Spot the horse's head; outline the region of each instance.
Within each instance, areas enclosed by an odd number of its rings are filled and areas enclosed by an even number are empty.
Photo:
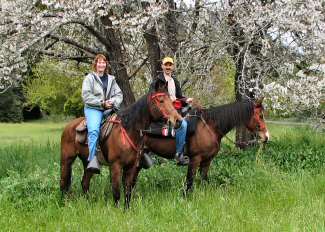
[[[263,99],[261,99],[254,102],[254,105],[253,110],[254,108],[253,114],[250,119],[247,125],[246,125],[249,131],[250,130],[252,132],[258,132],[259,136],[262,140],[262,142],[267,142],[269,139],[269,133],[267,129],[266,124],[264,120],[264,113],[263,115],[264,109],[262,103]]]
[[[177,121],[182,119],[181,115],[180,115],[174,107],[171,100],[166,92],[155,92],[148,95],[148,102],[150,113],[153,119],[156,120],[163,117],[170,121],[173,125],[175,125]]]

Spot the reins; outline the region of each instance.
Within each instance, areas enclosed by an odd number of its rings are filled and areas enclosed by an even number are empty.
[[[138,153],[140,150],[135,144],[132,140],[128,134],[126,130],[122,125],[122,124],[121,120],[115,119],[111,119],[108,121],[114,124],[119,124],[121,129],[121,139],[124,145],[126,145],[126,142],[128,142],[132,148],[134,150]],[[168,115],[162,107],[160,107],[159,101],[158,97],[167,95],[165,94],[167,93],[158,93],[148,96],[154,103],[161,113],[162,113],[163,117],[168,118]],[[140,130],[140,137],[144,136],[143,135],[142,130]],[[150,111],[150,106],[149,109]]]
[[[236,146],[240,147],[242,146],[246,146],[256,141],[256,139],[247,141],[246,143],[238,142],[233,141],[227,134],[222,133],[216,126],[215,129],[216,130],[218,134],[220,134],[222,138],[226,138],[228,141]],[[196,117],[200,119],[207,128],[209,132],[213,135],[215,135],[215,133],[211,130],[206,121],[203,117],[202,115],[193,114],[191,115],[187,115],[187,117]]]
[[[129,136],[127,132],[123,126],[122,125],[121,120],[120,120],[113,119],[108,121],[114,124],[120,124],[121,132],[122,132],[121,137],[123,144],[126,145],[126,140],[136,152],[139,152],[139,150],[133,142],[131,138]]]

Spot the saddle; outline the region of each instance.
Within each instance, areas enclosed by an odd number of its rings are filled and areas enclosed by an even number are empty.
[[[114,124],[109,120],[115,120],[118,114],[114,113],[112,114],[105,117],[104,115],[104,118],[101,124],[100,134],[99,138],[100,142],[104,141],[107,137],[108,139]],[[76,139],[75,137],[76,142],[81,143],[79,144],[88,145],[87,140],[88,142],[87,135],[88,133],[87,128],[86,119],[83,119],[76,128]],[[107,161],[104,157],[99,145],[97,145],[97,156],[98,160],[101,165],[108,165]]]
[[[109,121],[111,120],[115,120],[117,116],[117,114],[115,113],[113,113],[103,120],[101,124],[100,134],[99,138],[101,143],[104,139],[108,138],[114,124]],[[87,130],[86,119],[83,119],[76,128],[76,137],[75,139],[78,143],[86,145],[87,143],[87,136],[88,132]]]
[[[156,122],[152,122],[147,130],[143,130],[143,133],[151,137],[170,138],[175,138],[176,134],[174,127],[172,126],[170,122],[160,121]],[[194,109],[186,108],[184,111],[182,108],[182,113],[183,115],[184,113],[185,117],[184,119],[188,122],[186,139],[190,138],[195,133],[198,121],[201,115],[201,112],[196,109]]]

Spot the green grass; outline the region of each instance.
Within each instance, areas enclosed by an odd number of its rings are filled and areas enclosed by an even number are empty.
[[[59,139],[64,123],[34,123],[25,124],[1,124],[0,141],[7,141],[0,144],[0,231],[175,231],[325,231],[325,149],[324,134],[317,134],[307,128],[297,128],[273,124],[269,125],[272,138],[271,142],[261,153],[257,164],[255,156],[259,148],[239,152],[225,140],[219,157],[215,159],[210,170],[210,184],[204,184],[196,180],[194,192],[189,197],[183,198],[183,187],[187,168],[176,168],[173,162],[162,163],[140,173],[139,180],[131,202],[131,209],[125,212],[122,203],[120,208],[114,208],[111,193],[108,168],[103,169],[102,174],[92,179],[90,194],[86,197],[82,194],[80,183],[82,168],[79,160],[74,163],[72,192],[62,201],[59,191]],[[22,139],[18,142],[13,139],[7,139],[9,135],[29,135],[29,140]],[[9,125],[11,130],[2,129]]]
[[[36,121],[32,122],[25,122],[20,124],[10,123],[0,123],[0,139],[1,137],[0,146],[9,145],[7,144],[34,143],[41,144],[48,141],[48,140],[58,142],[65,123],[59,122],[53,122]]]

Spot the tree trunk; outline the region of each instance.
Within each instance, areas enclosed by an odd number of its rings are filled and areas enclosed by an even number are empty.
[[[168,0],[169,9],[166,15],[165,20],[165,24],[167,40],[166,43],[168,46],[169,47],[164,49],[166,50],[162,52],[164,56],[175,56],[176,52],[178,48],[177,33],[177,29],[176,10],[176,6],[174,0]]]
[[[160,61],[160,50],[158,38],[155,26],[151,26],[150,28],[145,30],[144,37],[146,41],[146,43],[148,54],[148,60],[150,65],[151,73],[151,77],[153,81],[161,70]]]
[[[228,24],[232,29],[231,33],[233,38],[234,43],[228,48],[228,52],[232,57],[234,61],[236,66],[235,81],[235,93],[236,101],[241,101],[249,95],[249,90],[241,86],[243,75],[246,75],[244,68],[245,51],[246,51],[245,47],[249,46],[244,42],[245,40],[242,28],[241,29],[231,13],[228,17]],[[236,128],[236,146],[240,148],[245,148],[249,145],[249,141],[253,139],[255,135],[248,131],[245,126],[241,126]]]
[[[146,41],[150,66],[151,70],[151,79],[155,79],[158,74],[161,70],[161,62],[162,56],[170,56],[174,57],[178,48],[177,33],[177,29],[176,10],[175,12],[176,6],[174,0],[168,0],[169,10],[166,14],[164,19],[165,27],[166,31],[159,32],[165,34],[166,40],[164,44],[169,45],[161,48],[159,44],[159,39],[157,33],[158,28],[156,28],[156,25],[150,25],[149,28],[144,28],[145,34],[144,32],[144,37]]]
[[[118,34],[119,32],[112,28],[112,23],[108,16],[100,18],[103,25],[100,29],[103,33],[107,39],[110,46],[105,48],[108,52],[109,61],[112,69],[112,74],[116,77],[117,83],[121,89],[123,93],[123,106],[127,106],[135,102],[135,98],[133,93],[129,82],[129,78],[125,64],[123,55],[122,46]]]

